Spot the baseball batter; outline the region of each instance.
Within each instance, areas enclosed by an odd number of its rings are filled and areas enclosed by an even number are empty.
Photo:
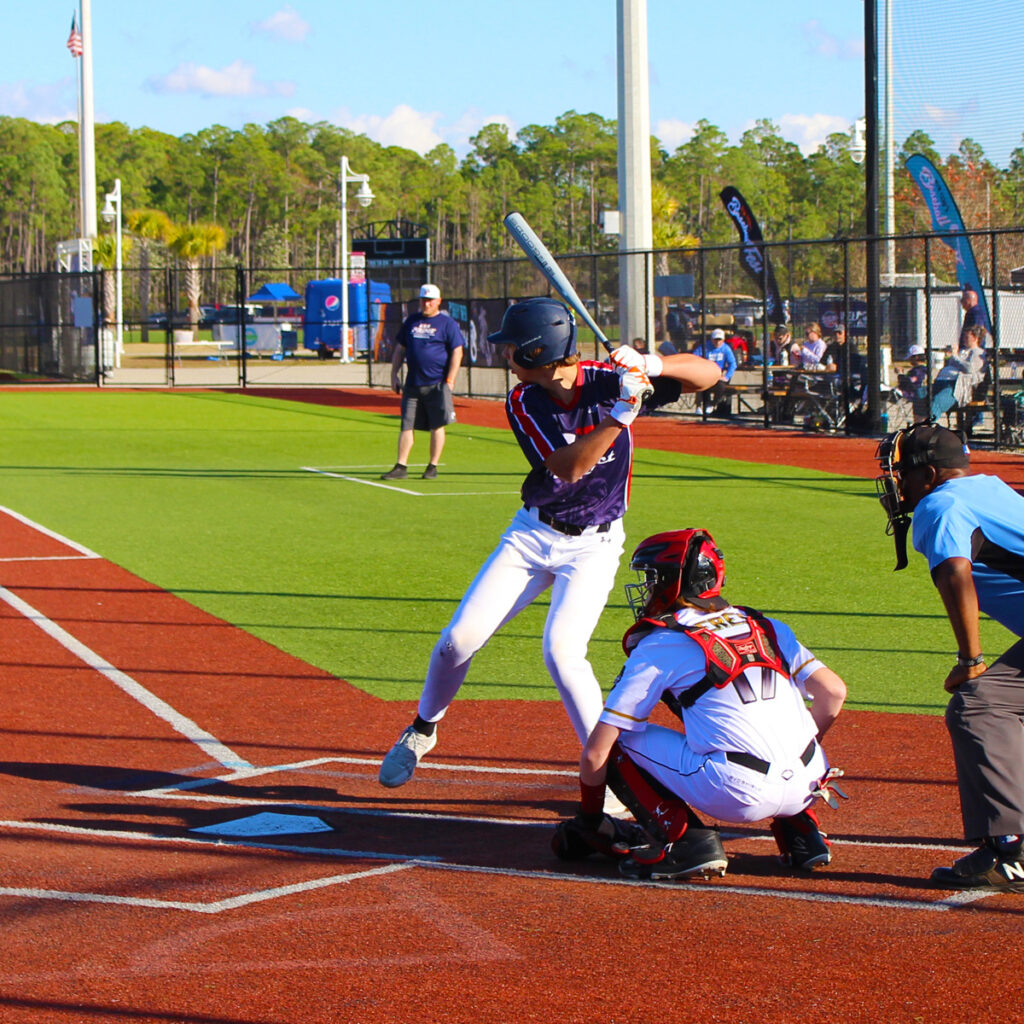
[[[379,782],[393,788],[409,782],[420,759],[436,745],[437,727],[466,677],[473,657],[498,629],[550,588],[551,598],[542,641],[544,660],[582,744],[595,726],[602,707],[602,692],[587,658],[588,645],[614,580],[624,543],[622,520],[628,502],[632,453],[630,425],[640,410],[643,398],[654,388],[653,403],[675,401],[681,390],[696,391],[712,386],[719,376],[716,364],[693,355],[645,356],[628,347],[617,349],[611,363],[581,361],[576,353],[576,324],[567,306],[549,298],[532,298],[511,306],[490,341],[501,348],[520,383],[510,391],[505,405],[508,421],[531,468],[522,486],[523,505],[477,575],[432,651],[416,718],[381,763]]]
[[[640,575],[641,583],[627,585],[627,596],[638,619],[622,640],[628,659],[585,746],[580,765],[581,806],[579,814],[556,831],[554,851],[573,860],[590,833],[595,851],[607,852],[600,834],[613,826],[602,814],[606,785],[611,787],[651,837],[648,845],[621,851],[620,873],[633,878],[677,878],[725,872],[726,858],[717,830],[704,825],[695,810],[727,822],[746,823],[769,818],[783,861],[803,871],[829,863],[831,855],[811,806],[817,796],[831,799],[832,777],[820,740],[839,714],[846,692],[843,681],[802,646],[786,624],[727,602],[721,595],[726,573],[721,552],[707,530],[689,529],[658,534],[639,544],[630,564]],[[661,701],[682,718],[683,731],[649,723],[649,717]]]

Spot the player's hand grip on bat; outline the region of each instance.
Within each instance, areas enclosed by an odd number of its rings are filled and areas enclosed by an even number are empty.
[[[624,426],[630,425],[640,412],[644,398],[653,393],[653,387],[649,377],[640,370],[634,369],[620,370],[619,398],[610,411],[610,416]]]
[[[641,353],[627,345],[620,345],[609,354],[608,361],[620,369],[638,369],[651,378],[660,376],[663,370],[663,361],[659,355]]]

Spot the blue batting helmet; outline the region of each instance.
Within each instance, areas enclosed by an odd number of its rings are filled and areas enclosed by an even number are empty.
[[[569,308],[560,301],[545,297],[536,297],[524,300],[509,307],[504,314],[500,330],[489,335],[487,339],[495,345],[515,345],[514,359],[518,365],[530,369],[556,362],[576,353],[576,323]]]

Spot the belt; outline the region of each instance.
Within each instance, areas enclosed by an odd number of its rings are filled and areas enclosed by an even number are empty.
[[[770,772],[770,762],[745,752],[735,752],[729,751],[725,753],[726,760],[766,775]],[[816,747],[816,742],[813,738],[800,756],[800,760],[805,766],[809,765],[814,755]]]
[[[609,531],[611,523],[607,522],[591,526],[583,526],[558,520],[540,508],[533,508],[528,510],[535,514],[537,519],[560,533],[570,536],[580,536],[591,530],[596,533],[604,533]]]

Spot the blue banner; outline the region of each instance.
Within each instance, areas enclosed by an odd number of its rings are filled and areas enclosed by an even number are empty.
[[[953,197],[941,174],[927,158],[920,154],[915,154],[906,159],[906,167],[920,189],[931,216],[933,229],[955,254],[957,279],[961,288],[973,290],[977,294],[986,329],[991,333],[992,325],[985,293],[982,286],[970,238],[964,233],[965,229],[961,214]]]

